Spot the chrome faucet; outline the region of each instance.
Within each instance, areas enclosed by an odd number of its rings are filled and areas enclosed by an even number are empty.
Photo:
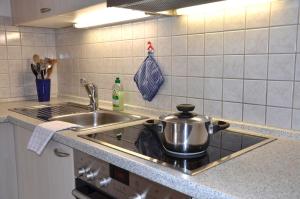
[[[92,111],[96,111],[98,108],[98,91],[97,87],[94,83],[90,82],[89,83],[86,79],[82,78],[81,77],[80,82],[85,88],[87,92],[90,99],[90,104],[88,105]]]

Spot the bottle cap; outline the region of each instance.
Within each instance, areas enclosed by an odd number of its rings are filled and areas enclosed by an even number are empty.
[[[120,78],[118,76],[115,80],[115,83],[121,83]]]

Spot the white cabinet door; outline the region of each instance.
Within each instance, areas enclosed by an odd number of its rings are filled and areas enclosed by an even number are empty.
[[[26,147],[32,132],[20,127],[15,126],[15,135],[17,167],[18,175],[19,195],[19,199],[73,199],[71,192],[74,187],[73,151],[72,149],[57,142],[51,141],[41,156],[39,156],[34,153],[27,150]],[[56,149],[62,156],[66,154],[66,157],[60,157],[55,154]]]
[[[16,168],[15,152],[14,145],[14,137],[13,126],[8,123],[1,123],[0,126],[0,199],[18,199],[17,177]]]

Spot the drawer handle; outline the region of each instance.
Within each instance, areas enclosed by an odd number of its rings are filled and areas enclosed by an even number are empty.
[[[61,157],[67,157],[71,155],[68,153],[63,152],[59,151],[60,150],[56,148],[55,150],[54,148],[54,152],[56,156]]]
[[[46,13],[51,11],[51,8],[41,8],[40,11],[42,13]]]

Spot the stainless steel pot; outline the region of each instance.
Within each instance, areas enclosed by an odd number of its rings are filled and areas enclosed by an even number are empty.
[[[177,106],[179,112],[175,114],[164,116],[160,116],[159,121],[149,120],[146,124],[157,132],[158,132],[163,145],[167,152],[169,152],[174,155],[187,155],[192,154],[196,155],[205,152],[208,146],[209,140],[210,135],[227,128],[230,126],[229,123],[222,121],[215,121],[213,122],[211,118],[207,116],[200,116],[192,112],[196,106],[188,104],[182,104]]]

